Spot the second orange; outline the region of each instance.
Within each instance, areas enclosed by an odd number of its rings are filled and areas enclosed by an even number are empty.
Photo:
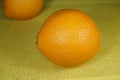
[[[43,5],[44,0],[3,0],[2,2],[5,15],[11,18],[20,19],[27,19],[37,16],[41,10]]]

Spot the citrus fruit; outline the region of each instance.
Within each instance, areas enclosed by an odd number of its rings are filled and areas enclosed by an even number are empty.
[[[56,64],[63,67],[70,67],[77,66],[87,61],[93,57],[96,53],[98,50],[100,43],[100,35],[98,30],[95,24],[91,18],[85,13],[82,12],[78,10],[70,9],[62,9],[64,10],[60,10],[54,13],[50,16],[48,18],[42,26],[42,27],[39,33],[38,32],[37,40],[38,40],[37,44],[38,48],[40,51],[47,59]]]
[[[39,15],[37,14],[41,11],[43,4],[43,0],[2,0],[3,6],[4,11],[5,15],[11,18],[20,19],[26,19],[31,18],[37,15]]]

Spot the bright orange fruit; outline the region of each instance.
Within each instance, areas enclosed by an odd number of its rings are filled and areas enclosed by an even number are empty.
[[[20,19],[26,19],[31,18],[37,15],[38,15],[38,14],[41,10],[43,5],[43,1],[45,0],[2,0],[3,6],[4,11],[6,15],[7,16],[11,18]]]
[[[67,67],[71,67],[79,65],[87,61],[93,57],[96,53],[99,47],[100,43],[100,35],[98,30],[92,19],[89,16],[82,12],[78,10],[69,9],[65,9],[56,12],[49,17],[45,22],[42,27],[39,33],[37,39],[38,37],[38,42],[37,44],[38,48],[43,55],[48,59],[54,63],[60,66]]]

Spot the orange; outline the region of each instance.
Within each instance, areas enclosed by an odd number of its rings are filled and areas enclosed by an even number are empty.
[[[38,41],[37,46],[40,51],[47,59],[60,66],[65,67],[70,67],[77,66],[87,61],[93,57],[96,53],[98,50],[100,43],[100,35],[98,30],[95,24],[91,18],[86,14],[78,10],[70,9],[63,9],[65,10],[60,10],[56,12],[50,16],[48,18],[43,25],[37,37]]]
[[[43,0],[2,0],[3,6],[4,11],[5,15],[11,18],[20,19],[26,19],[31,18],[37,15],[38,15],[42,8],[43,4]]]

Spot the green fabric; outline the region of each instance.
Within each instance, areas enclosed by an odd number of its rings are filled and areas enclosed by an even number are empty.
[[[43,10],[38,16],[32,19],[21,21],[23,20],[18,20],[10,19],[4,16],[4,15],[1,4],[0,5],[0,80],[120,80],[120,0],[90,0],[50,0],[46,1]],[[85,12],[89,14],[94,20],[99,29],[101,36],[101,46],[96,56],[92,59],[84,64],[81,65],[77,67],[71,68],[64,68],[54,65],[41,55],[36,46],[36,37],[41,27],[41,26],[47,17],[52,13],[60,9],[65,9],[63,8],[68,8],[77,9]]]

